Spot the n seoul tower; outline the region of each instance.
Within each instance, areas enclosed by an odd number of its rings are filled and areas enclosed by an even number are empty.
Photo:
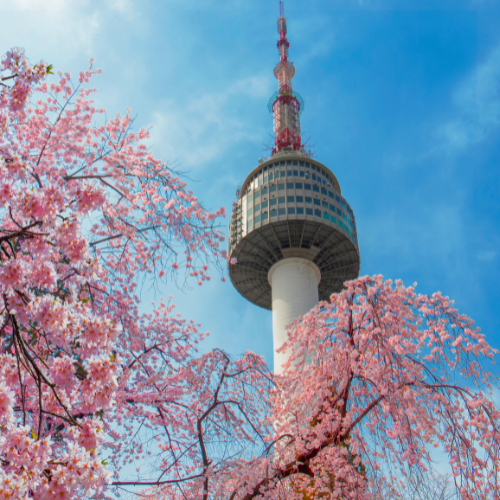
[[[304,101],[291,85],[296,70],[288,57],[287,25],[282,1],[278,23],[280,60],[274,68],[274,74],[278,80],[278,91],[270,98],[268,106],[274,117],[275,144],[270,157],[265,161],[260,159],[258,164],[249,174],[238,191],[230,222],[229,234],[230,276],[232,283],[243,296],[256,305],[272,310],[273,324],[274,372],[280,374],[288,354],[275,352],[287,338],[286,327],[295,319],[308,312],[322,300],[328,300],[331,294],[342,290],[344,282],[358,277],[360,266],[360,257],[354,213],[341,192],[340,184],[330,169],[310,156],[305,150],[301,138],[300,117],[304,109]]]

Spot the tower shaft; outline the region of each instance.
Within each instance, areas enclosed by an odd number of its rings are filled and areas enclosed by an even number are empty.
[[[307,313],[318,304],[319,300],[318,286],[321,278],[321,274],[318,268],[312,261],[303,258],[289,257],[274,264],[269,271],[268,277],[272,290],[273,343],[274,351],[274,371],[277,375],[282,373],[284,364],[288,358],[290,352],[277,352],[288,338],[287,327],[294,320]]]

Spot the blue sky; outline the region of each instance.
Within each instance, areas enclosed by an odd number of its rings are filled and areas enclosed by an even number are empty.
[[[307,102],[302,118],[303,135],[314,146],[315,157],[329,167],[336,175],[356,217],[362,261],[361,274],[382,274],[387,278],[402,278],[407,285],[418,281],[418,291],[429,294],[439,290],[454,299],[459,310],[474,318],[493,346],[500,349],[500,266],[500,169],[500,2],[496,0],[286,0],[291,59],[297,68],[293,86]],[[228,214],[237,189],[272,142],[272,119],[266,103],[278,86],[272,70],[278,59],[276,21],[279,13],[277,0],[131,1],[0,0],[0,48],[2,53],[13,46],[23,46],[32,63],[42,58],[59,70],[75,72],[86,68],[90,56],[105,73],[95,79],[98,104],[106,108],[110,117],[130,106],[138,127],[154,125],[149,146],[156,155],[189,175],[191,187],[208,208],[226,207]],[[261,354],[272,364],[271,313],[246,302],[229,283],[222,283],[214,272],[212,282],[186,293],[172,286],[164,295],[172,293],[180,311],[212,333],[207,346],[219,346],[236,355],[250,349]]]

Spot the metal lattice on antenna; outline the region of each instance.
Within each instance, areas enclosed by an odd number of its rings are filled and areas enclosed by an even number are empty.
[[[269,111],[274,113],[274,122],[275,145],[271,154],[275,154],[280,151],[286,149],[299,151],[302,146],[301,137],[300,116],[304,108],[304,101],[298,93],[293,91],[292,80],[295,74],[295,68],[292,62],[288,60],[288,52],[290,44],[287,38],[287,28],[286,19],[284,15],[284,2],[280,0],[280,17],[278,20],[278,25],[279,39],[277,43],[280,54],[280,60],[274,68],[274,73],[279,82],[278,90],[271,98],[268,105]]]

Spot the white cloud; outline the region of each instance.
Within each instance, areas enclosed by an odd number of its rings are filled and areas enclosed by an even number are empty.
[[[477,254],[477,259],[483,261],[491,261],[495,259],[497,255],[498,254],[494,251],[490,250],[491,251],[483,251]]]
[[[106,0],[106,2],[112,10],[116,10],[120,12],[127,13],[131,11],[133,7],[133,2],[130,0]]]
[[[468,244],[469,238],[462,212],[461,204],[447,200],[427,207],[416,217],[414,207],[406,205],[404,209],[381,212],[365,213],[359,218],[358,226],[361,254],[369,250],[372,261],[384,262],[390,272],[395,274],[390,278],[397,278],[402,273],[413,275],[417,272],[421,274],[418,291],[422,293],[433,292],[440,289],[454,298],[461,295],[470,296],[481,293],[482,287],[476,265],[470,261]],[[464,293],[464,283],[467,283],[467,292]],[[413,204],[418,207],[418,200]],[[389,261],[387,255],[393,256]],[[367,273],[362,268],[362,274]]]
[[[163,99],[152,116],[151,144],[157,154],[170,161],[182,160],[181,169],[196,170],[208,162],[218,157],[241,141],[261,141],[266,134],[265,130],[258,130],[231,108],[231,101],[243,95],[262,104],[262,99],[270,95],[272,80],[267,77],[252,77],[239,80],[224,89],[214,92],[201,91],[193,95],[186,93],[187,99],[184,103],[173,99]]]
[[[67,1],[65,0],[0,0],[0,10],[19,11],[40,11],[55,12],[63,10]]]
[[[463,247],[462,243],[465,235],[460,206],[448,203],[435,206],[431,209],[422,213],[420,217],[416,218],[402,210],[382,213],[365,214],[362,232],[366,241],[366,246],[383,255],[393,254],[402,255],[411,255],[415,260],[429,259],[448,263],[452,269],[456,267],[457,262],[452,262],[448,257],[461,258],[466,257],[456,250]],[[385,224],[376,223],[376,219],[383,219]],[[407,223],[411,219],[411,224]]]
[[[136,19],[140,14],[133,0],[105,0],[106,5],[108,6],[109,10],[118,12],[123,15],[129,20]]]
[[[327,16],[315,15],[310,15],[304,18],[292,19],[288,27],[288,38],[291,44],[290,49],[290,58],[295,64],[297,68],[305,68],[308,63],[317,58],[322,58],[330,55],[336,42],[336,32],[335,27],[330,24]]]
[[[94,8],[90,1],[82,0],[75,2],[70,2],[66,0],[0,0],[0,22],[3,38],[11,41],[11,46],[23,46],[29,59],[41,57],[45,59],[50,58],[60,60],[62,55],[67,56],[81,55],[83,53],[87,58],[95,52],[94,40],[102,28],[103,22],[102,9]],[[16,18],[16,22],[8,22],[7,17],[11,11]],[[22,24],[18,21],[17,17],[22,17]],[[49,62],[54,63],[53,59]]]
[[[471,145],[482,142],[498,132],[500,125],[500,46],[494,49],[483,64],[479,65],[474,73],[465,79],[455,92],[453,98],[457,111],[457,116],[441,126],[438,131],[438,135],[444,142],[444,146],[449,153],[457,152]]]

